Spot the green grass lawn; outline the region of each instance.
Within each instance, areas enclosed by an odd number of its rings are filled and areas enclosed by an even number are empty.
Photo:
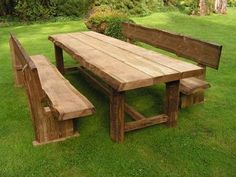
[[[114,144],[109,137],[109,111],[108,98],[89,84],[77,72],[66,76],[76,88],[89,98],[96,108],[96,115],[86,118],[82,118],[77,122],[82,136],[62,142],[33,148],[32,143],[34,137],[26,95],[23,89],[13,87],[13,80],[8,43],[9,31],[14,32],[30,54],[44,54],[54,63],[54,52],[52,43],[47,40],[49,34],[87,30],[82,21],[73,21],[8,27],[0,28],[0,147],[0,177],[23,176],[47,177],[51,176],[92,176],[98,176],[102,177],[111,176],[125,177],[180,176],[232,177],[236,175],[236,73],[236,9],[229,9],[228,15],[214,15],[206,17],[194,17],[181,14],[177,12],[161,13],[156,13],[146,17],[133,18],[137,23],[184,34],[200,39],[212,41],[224,45],[219,72],[208,68],[207,79],[213,86],[206,92],[206,103],[182,110],[180,110],[177,128],[168,128],[163,125],[156,126],[128,133],[123,144]],[[146,115],[152,115],[162,108],[159,106],[163,99],[164,90],[162,86],[154,86],[149,88],[136,90],[127,94],[127,101]],[[66,55],[66,65],[73,65],[73,61]]]

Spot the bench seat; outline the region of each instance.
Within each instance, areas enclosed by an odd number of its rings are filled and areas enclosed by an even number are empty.
[[[11,34],[9,42],[11,51],[13,71],[14,71],[16,85],[25,87],[31,112],[31,116],[35,135],[35,141],[33,141],[33,145],[40,145],[54,142],[63,141],[68,138],[75,137],[79,135],[75,119],[93,114],[95,110],[94,106],[62,76],[55,66],[52,65],[47,58],[41,55],[29,56],[17,38]]]
[[[57,116],[58,120],[65,120],[77,118],[79,117],[91,115],[94,111],[94,106],[67,81],[53,65],[49,62],[47,58],[41,55],[37,55],[35,56],[31,56],[31,58],[33,62],[37,68],[39,77],[42,87],[43,90],[49,99],[51,103],[50,108],[54,110],[58,115]]]
[[[199,79],[195,77],[189,77],[191,78],[182,79],[180,82],[180,92],[186,95],[190,95],[200,91],[202,91],[209,88],[210,86],[211,85],[207,82],[203,80]]]

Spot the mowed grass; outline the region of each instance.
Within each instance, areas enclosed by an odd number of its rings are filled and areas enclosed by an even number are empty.
[[[13,86],[13,80],[8,43],[9,32],[14,32],[31,55],[42,54],[50,58],[51,62],[55,64],[53,45],[47,39],[49,34],[79,31],[87,30],[82,21],[73,21],[0,28],[0,139],[0,177],[23,176],[34,176],[38,177],[53,176],[78,176],[101,177],[112,176],[123,177],[182,176],[231,177],[236,176],[236,78],[235,70],[236,66],[236,9],[229,9],[227,16],[214,15],[206,17],[193,17],[184,15],[177,12],[159,13],[152,14],[151,16],[134,18],[137,23],[147,26],[159,28],[218,43],[224,45],[219,71],[207,68],[207,79],[213,86],[206,92],[206,102],[180,111],[177,128],[168,128],[164,125],[155,126],[126,134],[124,144],[113,143],[109,137],[109,103],[107,97],[98,90],[94,88],[78,73],[71,74],[66,76],[76,88],[86,96],[96,106],[96,114],[92,116],[78,120],[78,127],[81,133],[80,137],[61,142],[33,148],[32,143],[34,137],[27,100],[24,90]],[[163,86],[156,86],[127,93],[127,101],[146,115],[153,115],[161,110],[164,92]],[[74,61],[66,55],[66,66],[73,65]]]

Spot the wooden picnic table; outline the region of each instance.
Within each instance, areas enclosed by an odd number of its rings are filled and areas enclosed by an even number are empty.
[[[48,38],[54,43],[57,67],[61,73],[65,72],[63,60],[63,50],[65,51],[75,59],[81,66],[80,70],[88,76],[93,81],[100,85],[110,97],[110,135],[112,139],[117,142],[123,142],[125,132],[142,128],[156,124],[165,123],[170,126],[174,126],[176,123],[178,115],[179,95],[179,89],[180,79],[197,76],[202,74],[203,70],[201,67],[157,53],[129,43],[94,32],[90,31],[88,32],[82,32],[62,34],[52,35]],[[165,83],[166,85],[165,108],[164,113],[150,118],[146,118],[132,107],[125,103],[125,91],[151,86],[160,83]],[[124,115],[126,111],[135,121],[125,123]],[[96,79],[97,77],[106,84],[102,84]]]

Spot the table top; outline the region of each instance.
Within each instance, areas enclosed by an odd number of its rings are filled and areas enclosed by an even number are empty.
[[[86,32],[81,32],[52,35],[48,37],[54,44],[60,47],[68,53],[84,67],[99,77],[116,90],[123,91],[143,87],[150,86],[154,84],[174,81],[189,77],[197,76],[203,73],[203,69],[199,66],[169,57],[159,53],[113,38],[95,32],[90,31]]]

